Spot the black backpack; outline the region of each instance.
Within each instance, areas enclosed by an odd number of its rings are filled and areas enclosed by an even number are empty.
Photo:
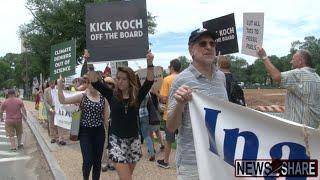
[[[239,104],[240,105],[245,106],[245,102],[244,93],[242,89],[238,84],[238,82],[236,78],[230,73],[231,74],[226,74],[227,88],[229,88],[228,95],[229,101],[233,103]]]

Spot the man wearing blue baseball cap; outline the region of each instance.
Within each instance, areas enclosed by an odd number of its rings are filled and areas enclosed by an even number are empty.
[[[213,96],[228,101],[226,89],[226,82],[224,73],[219,70],[215,65],[216,45],[214,40],[215,38],[214,34],[206,29],[202,28],[191,32],[188,44],[190,54],[193,60],[189,67],[179,74],[176,78],[171,87],[168,103],[168,111],[169,115],[167,123],[167,127],[169,131],[173,132],[177,129],[179,129],[177,140],[176,162],[177,164],[177,174],[178,180],[192,180],[199,179],[192,129],[189,110],[187,104],[192,98],[192,89],[196,89],[201,93],[208,96]]]

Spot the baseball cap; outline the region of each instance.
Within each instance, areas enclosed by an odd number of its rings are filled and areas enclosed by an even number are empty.
[[[200,37],[204,35],[208,35],[212,37],[214,41],[215,39],[215,35],[211,32],[205,28],[199,28],[191,32],[190,36],[189,37],[188,45],[190,45],[192,43],[196,42]]]

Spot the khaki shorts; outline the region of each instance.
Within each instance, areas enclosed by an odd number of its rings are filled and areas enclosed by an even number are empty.
[[[6,135],[10,137],[13,137],[14,135],[18,135],[17,136],[22,134],[23,133],[22,122],[22,121],[18,122],[6,122],[5,125]]]

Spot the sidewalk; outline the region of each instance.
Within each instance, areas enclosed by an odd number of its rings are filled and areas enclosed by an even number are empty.
[[[50,139],[47,132],[47,129],[43,128],[40,124],[36,119],[36,112],[34,109],[34,103],[25,101],[26,108],[29,112],[29,116],[30,122],[37,128],[34,128],[41,136],[49,150],[47,153],[50,153],[54,159],[48,161],[55,161],[58,166],[58,170],[61,169],[65,176],[69,180],[77,180],[82,179],[82,158],[80,149],[79,142],[75,142],[68,140],[69,136],[68,131],[65,131],[64,135],[67,145],[65,146],[60,146],[56,144],[51,144]],[[135,169],[133,178],[137,180],[148,180],[152,179],[163,180],[176,180],[175,157],[175,150],[172,150],[169,162],[172,167],[169,169],[163,169],[158,167],[155,162],[149,162],[147,153],[145,145],[142,146],[143,155],[142,159],[138,163]],[[101,179],[119,179],[117,175],[116,171],[101,172]],[[155,147],[157,152],[156,159],[163,158],[163,152],[159,152],[159,146],[157,143]]]

